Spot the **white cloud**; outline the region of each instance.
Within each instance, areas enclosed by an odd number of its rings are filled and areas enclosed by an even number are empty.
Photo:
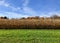
[[[25,14],[28,14],[32,16],[38,15],[38,13],[31,8],[27,7],[24,7],[23,10]]]
[[[16,11],[22,12],[24,14],[31,15],[32,16],[37,14],[36,11],[35,12],[32,8],[28,7],[29,1],[30,0],[23,0],[23,4],[21,5],[23,5],[22,10],[20,7],[16,7],[12,6],[8,3],[5,2],[5,0],[1,0],[0,3],[0,5],[10,8],[11,8],[11,9],[13,12]],[[12,15],[16,16],[13,14],[12,14]]]
[[[0,6],[4,6],[8,8],[11,8],[12,11],[17,11],[21,9],[20,7],[15,7],[10,5],[9,3],[5,2],[5,0],[0,0]]]
[[[30,0],[23,0],[23,2],[22,7],[23,5],[22,10],[24,14],[27,14],[31,16],[34,16],[38,14],[37,12],[32,9],[33,8],[28,7],[29,1]]]
[[[8,3],[7,3],[3,0],[0,1],[0,6],[4,6],[10,8],[12,8],[10,9],[14,12],[8,12],[0,13],[0,16],[9,16],[9,18],[16,18],[17,16],[17,18],[21,17],[34,16],[38,16],[38,15],[42,16],[46,16],[53,15],[49,13],[45,14],[44,12],[40,13],[36,11],[29,7],[28,8],[29,0],[23,0],[22,9],[20,7],[16,7],[12,6]],[[13,11],[18,11],[24,13],[22,14],[16,13]],[[24,14],[25,14],[25,15],[24,16]]]
[[[9,4],[5,4],[4,6],[9,7]]]
[[[4,2],[6,1],[4,0],[0,0],[0,6],[10,7],[9,6],[9,4]]]
[[[28,5],[29,1],[30,0],[23,0],[23,6],[26,7]]]
[[[21,10],[21,9],[22,8],[18,7],[9,6],[9,9],[10,7],[12,11],[16,11]]]
[[[24,17],[28,17],[28,15],[25,15],[13,12],[3,12],[5,13],[1,12],[3,13],[0,12],[0,16],[6,16],[10,18],[19,18]]]
[[[30,0],[23,0],[23,4],[21,5],[23,5],[22,10],[20,7],[16,7],[12,6],[8,3],[7,3],[3,0],[1,0],[0,3],[1,6],[4,6],[8,8],[12,8],[10,9],[14,12],[8,12],[0,13],[1,15],[0,16],[7,16],[15,18],[18,17],[16,18],[21,17],[23,17],[32,16],[37,14],[32,8],[28,7],[29,1]],[[13,11],[19,11],[23,13],[23,14],[16,13]],[[25,15],[24,16],[24,14],[25,14]]]
[[[54,11],[56,12],[51,12],[47,13],[51,16],[52,15],[59,15],[60,17],[60,12],[58,11]]]
[[[53,15],[57,15],[60,16],[60,12],[55,11],[53,12],[45,12],[47,13],[43,12],[40,13],[40,17],[49,17]]]
[[[0,5],[3,5],[5,3],[4,0],[0,0]]]

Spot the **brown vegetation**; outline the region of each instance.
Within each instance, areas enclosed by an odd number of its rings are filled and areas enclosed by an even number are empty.
[[[24,17],[20,19],[0,19],[0,29],[60,29],[60,17],[59,19],[55,19],[47,17],[48,18],[40,17],[30,17],[24,18]]]

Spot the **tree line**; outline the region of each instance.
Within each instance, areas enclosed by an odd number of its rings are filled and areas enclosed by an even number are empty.
[[[18,19],[34,19],[45,18],[43,17],[36,16],[34,17],[29,17],[26,18],[24,17]],[[58,19],[60,19],[60,16],[59,16],[55,14],[49,17],[45,17],[47,18]],[[2,17],[1,15],[0,19],[9,19],[7,16]],[[16,18],[12,18],[10,19],[15,19]]]

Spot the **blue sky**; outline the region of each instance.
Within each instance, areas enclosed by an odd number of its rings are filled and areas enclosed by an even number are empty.
[[[18,18],[22,17],[35,16],[45,16],[43,17],[47,16],[50,16],[54,14],[60,15],[60,0],[0,0],[0,16],[6,16],[10,18]]]

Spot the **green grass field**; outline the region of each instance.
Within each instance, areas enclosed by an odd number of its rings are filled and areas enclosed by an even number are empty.
[[[0,30],[0,43],[60,43],[60,30]]]

